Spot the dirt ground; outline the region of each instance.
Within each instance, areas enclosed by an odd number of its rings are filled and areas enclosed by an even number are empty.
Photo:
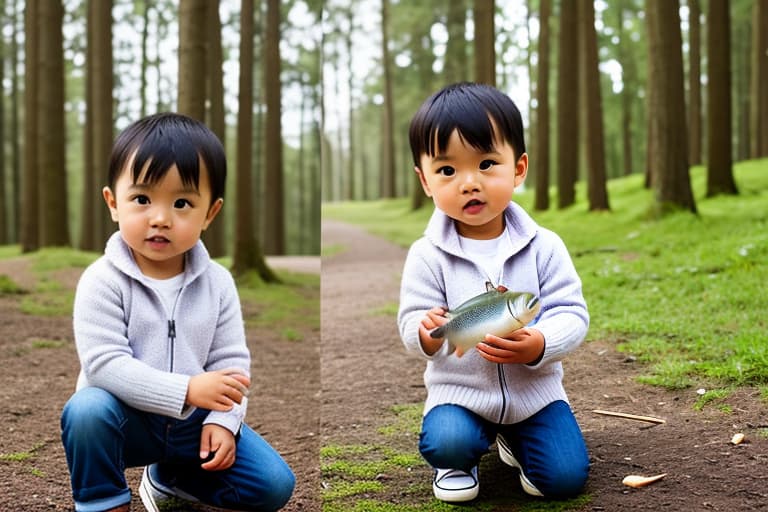
[[[768,510],[768,440],[757,431],[768,428],[768,409],[755,390],[743,389],[726,400],[732,411],[728,414],[715,407],[695,411],[696,390],[672,392],[641,385],[634,380],[643,368],[625,354],[617,352],[614,341],[598,340],[585,343],[565,361],[565,383],[573,408],[584,433],[591,459],[591,471],[586,491],[593,497],[583,511],[663,510],[678,511],[718,510],[723,511]],[[406,354],[399,339],[394,318],[369,313],[398,301],[400,274],[406,251],[344,224],[324,221],[323,244],[343,246],[346,250],[322,261],[322,349],[321,353],[322,389],[321,428],[323,445],[365,443],[375,438],[378,427],[393,405],[420,402],[425,396],[422,378],[424,362]],[[526,499],[517,483],[516,472],[502,464],[494,451],[482,460],[480,501],[487,499],[497,503],[508,497],[510,506],[500,506],[498,510],[516,510],[515,504]],[[655,425],[593,414],[595,408],[665,418],[666,424]],[[667,473],[664,479],[643,489],[630,489],[620,483],[626,474],[653,475]],[[426,503],[430,498],[429,485],[421,496],[392,494],[390,500],[413,504]],[[415,467],[409,480],[401,488],[431,477],[428,469]],[[747,442],[737,446],[730,444],[733,433],[744,432]]]
[[[59,435],[59,421],[61,409],[73,391],[79,369],[72,333],[71,317],[34,317],[19,312],[20,296],[0,296],[0,457],[0,512],[55,511],[74,511],[67,467]],[[252,390],[259,391],[250,395],[247,422],[279,451],[293,469],[297,480],[295,492],[284,511],[319,511],[319,398],[320,374],[318,350],[320,334],[316,328],[296,326],[303,336],[300,342],[285,341],[265,330],[248,329],[247,336],[252,356]],[[34,289],[35,278],[23,260],[0,261],[0,274],[10,275],[16,283],[29,290]],[[273,267],[308,273],[319,271],[319,258],[269,259]],[[141,467],[125,471],[133,492],[132,511],[144,510],[136,491],[141,475]],[[81,271],[58,272],[55,279],[73,289]],[[4,460],[10,455],[25,453],[32,455],[25,461]],[[244,315],[248,317],[259,312],[244,304]],[[214,510],[207,507],[198,507],[193,510]]]
[[[341,252],[323,259],[321,290],[321,340],[311,331],[302,343],[278,342],[267,333],[249,330],[248,339],[253,355],[254,388],[261,391],[250,399],[248,422],[282,453],[297,475],[297,489],[285,511],[321,511],[320,495],[323,488],[319,466],[319,446],[331,444],[364,444],[377,442],[383,418],[391,417],[391,406],[424,401],[423,362],[404,353],[393,316],[374,312],[397,303],[404,250],[342,223],[324,222],[323,237],[325,245],[345,247]],[[768,428],[768,409],[755,390],[743,389],[727,400],[731,413],[709,406],[701,412],[692,409],[697,397],[695,390],[670,392],[637,384],[634,379],[642,370],[639,363],[616,351],[613,340],[595,340],[586,343],[566,361],[566,387],[591,454],[591,472],[587,491],[592,498],[582,511],[664,510],[677,511],[719,510],[724,511],[768,510],[768,442],[758,431]],[[70,317],[33,317],[20,313],[18,296],[0,296],[0,455],[0,511],[72,511],[69,483],[58,427],[61,408],[73,390],[79,367],[73,345]],[[481,500],[511,504],[497,509],[514,511],[524,497],[514,471],[500,463],[497,453],[488,454],[481,463]],[[430,470],[422,464],[400,481],[387,480],[387,500],[419,506],[432,498],[427,484],[414,494],[397,491],[430,481]],[[6,273],[23,286],[32,290],[34,279],[22,262],[0,260],[0,274]],[[595,408],[662,417],[667,423],[657,426],[593,414]],[[620,483],[626,474],[652,475],[667,472],[665,479],[641,490],[629,489]],[[70,272],[56,277],[68,286],[75,286],[79,272]],[[728,443],[735,432],[744,432],[748,441],[736,447]],[[140,476],[140,469],[129,469],[127,474],[134,490]],[[32,452],[26,461],[5,460],[9,454]],[[415,450],[416,439],[405,439],[406,449]],[[133,510],[144,510],[135,498]]]

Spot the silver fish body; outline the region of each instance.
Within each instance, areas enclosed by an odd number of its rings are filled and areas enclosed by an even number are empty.
[[[430,336],[435,339],[444,338],[454,346],[466,351],[474,347],[485,338],[486,333],[498,336],[504,336],[526,325],[535,318],[539,311],[541,304],[536,296],[527,292],[516,292],[503,289],[494,289],[489,287],[488,291],[470,299],[445,315],[450,321],[430,332]]]

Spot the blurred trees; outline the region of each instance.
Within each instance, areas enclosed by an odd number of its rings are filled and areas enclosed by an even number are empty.
[[[370,184],[380,183],[385,154],[395,153],[397,181],[396,196],[412,196],[412,206],[420,205],[420,192],[413,178],[406,133],[408,123],[421,101],[445,84],[477,77],[472,71],[480,61],[478,46],[483,35],[494,34],[496,84],[511,96],[523,112],[531,167],[529,187],[537,183],[537,208],[548,208],[549,193],[555,193],[558,208],[570,207],[576,199],[576,181],[590,182],[586,190],[601,191],[600,185],[610,178],[653,169],[658,136],[673,137],[687,153],[673,166],[654,169],[656,176],[676,176],[678,185],[692,163],[709,160],[706,132],[711,116],[701,97],[708,93],[709,57],[702,57],[709,15],[699,10],[700,0],[670,0],[666,10],[676,12],[679,54],[674,73],[682,78],[674,109],[683,118],[679,128],[685,133],[652,135],[653,125],[659,125],[648,110],[661,83],[652,79],[648,8],[643,0],[610,0],[595,3],[566,0],[521,0],[517,2],[493,2],[493,29],[479,27],[487,1],[452,0],[447,2],[391,2],[388,17],[388,50],[393,71],[388,86],[381,54],[370,49],[381,45],[379,0],[327,0],[326,9],[324,88],[325,108],[324,139],[329,146],[323,157],[325,180],[336,184],[351,175],[357,184],[352,193],[352,199],[386,197],[381,187],[371,189]],[[742,147],[757,149],[761,125],[768,114],[757,114],[767,79],[759,79],[760,63],[767,64],[765,38],[768,28],[758,29],[765,16],[753,0],[732,0],[728,18],[736,36],[731,37],[731,96],[734,107],[731,124],[733,143],[730,156],[746,155]],[[579,47],[584,38],[576,24],[580,8],[593,5],[596,65],[579,66]],[[386,110],[386,87],[392,87],[395,127],[394,144],[381,131]],[[432,81],[428,91],[422,91],[422,63],[431,62]],[[349,199],[336,186],[323,188],[324,200]],[[588,198],[589,208],[607,208],[608,195]],[[599,128],[586,128],[588,115],[593,127],[603,125],[603,151],[593,141]],[[339,22],[341,16],[350,16],[349,9],[354,9],[355,26]],[[421,24],[422,32],[411,29],[414,23]],[[598,177],[604,165],[604,178]],[[355,98],[353,103],[340,97]]]
[[[81,0],[6,0],[0,14],[3,31],[3,71],[11,70],[0,95],[0,111],[6,106],[8,115],[0,116],[0,136],[4,141],[0,164],[0,243],[20,242],[26,251],[42,246],[69,244],[70,229],[78,247],[101,250],[106,231],[116,227],[106,221],[100,190],[106,183],[106,156],[115,133],[143,115],[157,111],[178,110],[205,121],[225,144],[234,133],[237,104],[236,80],[239,34],[240,3],[192,0],[107,0],[96,2]],[[319,152],[320,84],[320,2],[316,0],[292,0],[278,3],[286,12],[271,21],[289,54],[281,56],[270,79],[282,87],[289,82],[290,96],[278,92],[270,97],[272,113],[292,120],[277,133],[261,129],[268,109],[258,93],[249,107],[254,113],[253,194],[254,231],[261,238],[267,228],[288,234],[278,252],[319,254],[319,180],[311,179],[319,164],[306,157],[309,151]],[[233,202],[225,201],[225,208],[205,240],[214,256],[232,250],[223,242],[231,239]],[[265,201],[265,148],[284,152],[284,158],[269,161],[286,185]],[[255,30],[251,46],[261,48],[266,22],[261,13],[266,3],[258,2],[254,10]],[[253,76],[266,77],[260,52],[254,54]],[[50,20],[49,11],[60,19],[57,26],[41,27]],[[304,78],[298,95],[292,83],[295,75]],[[23,66],[23,86],[16,88],[18,74]],[[290,197],[297,208],[286,206],[285,197]],[[268,145],[261,139],[268,134],[274,139]]]

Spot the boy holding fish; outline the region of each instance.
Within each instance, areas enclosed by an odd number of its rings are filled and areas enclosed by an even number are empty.
[[[411,121],[409,136],[416,170],[425,192],[437,206],[422,237],[411,246],[403,270],[398,325],[406,349],[427,361],[425,376],[427,392],[419,450],[434,470],[433,491],[438,499],[454,503],[475,499],[479,493],[478,463],[495,441],[502,461],[518,469],[522,490],[531,495],[565,499],[582,492],[590,468],[586,446],[563,389],[561,360],[574,350],[586,336],[589,318],[579,279],[565,245],[555,233],[539,226],[522,208],[510,200],[516,187],[523,183],[528,167],[521,116],[512,99],[494,88],[483,84],[461,83],[445,87],[426,100]]]

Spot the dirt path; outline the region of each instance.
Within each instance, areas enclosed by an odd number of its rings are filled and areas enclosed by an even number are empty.
[[[708,407],[701,413],[692,408],[698,396],[694,389],[674,393],[637,384],[634,379],[641,370],[639,363],[616,351],[614,342],[592,341],[584,345],[565,362],[566,387],[590,451],[591,474],[587,489],[591,499],[583,511],[652,510],[768,510],[768,441],[764,433],[768,427],[768,409],[756,390],[740,390],[717,407]],[[322,262],[322,325],[321,380],[323,389],[321,415],[323,444],[366,444],[379,442],[378,430],[394,405],[420,402],[425,396],[422,380],[423,362],[404,353],[397,331],[392,306],[398,299],[400,274],[406,251],[343,223],[323,221],[323,244],[345,248]],[[501,464],[496,453],[485,456],[481,468],[481,500],[512,503],[526,500],[516,481],[516,474]],[[593,414],[593,409],[606,409],[666,418],[667,423],[657,426]],[[651,475],[668,472],[667,478],[642,490],[629,489],[620,483],[627,474]],[[389,500],[418,505],[431,500],[429,485],[421,485],[421,491],[404,496],[388,490]],[[407,488],[429,479],[429,470],[422,467],[413,469],[405,482],[386,482],[388,488]],[[729,441],[735,432],[744,432],[749,442],[734,447]],[[389,306],[390,315],[373,314],[377,309]],[[515,510],[515,505],[500,505],[497,510]]]
[[[68,472],[59,436],[59,418],[62,407],[73,391],[79,369],[72,333],[71,316],[41,317],[24,314],[19,309],[21,300],[40,300],[34,295],[0,295],[0,460],[0,512],[57,511],[73,511]],[[246,421],[276,448],[293,469],[298,481],[295,491],[285,511],[320,511],[319,482],[319,400],[320,372],[318,351],[319,329],[295,326],[302,337],[300,341],[287,341],[265,329],[247,328],[247,337],[252,356],[252,389]],[[0,261],[0,274],[11,275],[16,283],[28,289],[34,289],[36,278],[25,259]],[[270,261],[276,267],[304,273],[319,271],[319,258],[279,259]],[[70,289],[75,287],[80,270],[56,272],[55,280]],[[134,492],[140,479],[141,468],[130,468],[125,473]],[[144,510],[135,491],[132,510]],[[244,303],[244,316],[256,314],[249,305]],[[305,292],[316,296],[320,293],[315,286]],[[213,510],[205,506],[193,510]]]

